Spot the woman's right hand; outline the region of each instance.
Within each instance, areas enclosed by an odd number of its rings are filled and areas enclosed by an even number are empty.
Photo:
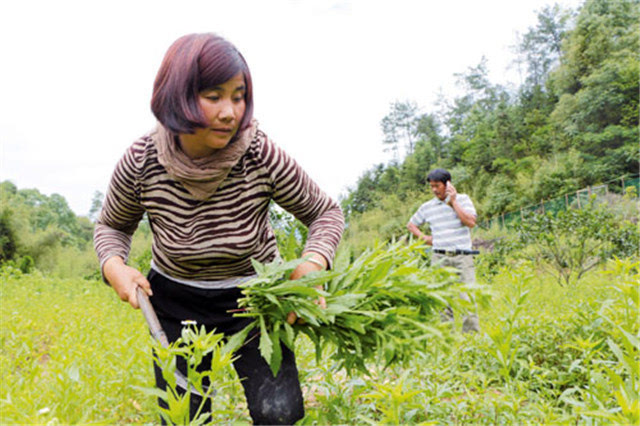
[[[113,256],[106,261],[103,266],[103,272],[105,277],[108,282],[114,289],[122,301],[126,301],[134,308],[139,309],[139,304],[137,298],[136,291],[137,287],[142,288],[150,297],[152,294],[150,284],[144,275],[136,269],[125,264],[123,259],[118,256]]]

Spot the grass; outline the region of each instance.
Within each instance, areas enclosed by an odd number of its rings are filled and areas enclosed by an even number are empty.
[[[307,409],[302,424],[490,424],[502,423],[587,424],[632,424],[638,421],[638,300],[638,276],[632,274],[630,264],[620,261],[609,266],[610,274],[592,273],[575,286],[564,288],[526,264],[513,271],[503,271],[491,281],[492,300],[480,308],[482,333],[467,336],[443,326],[444,338],[424,345],[416,359],[406,365],[386,370],[372,368],[371,376],[348,376],[330,363],[316,364],[312,343],[303,341],[297,344],[297,359]],[[153,387],[150,347],[151,343],[141,314],[119,300],[111,289],[98,281],[50,279],[39,274],[4,273],[0,287],[0,370],[0,424],[145,424],[158,422],[154,398],[139,389]],[[238,381],[215,399],[215,423],[244,424],[251,422]]]
[[[148,420],[152,402],[143,398],[133,386],[149,386],[152,379],[152,370],[148,358],[149,339],[139,313],[126,307],[107,286],[98,282],[79,280],[52,280],[37,274],[4,278],[0,292],[2,302],[0,343],[1,347],[2,391],[0,403],[0,423],[5,424],[64,424],[109,423],[139,423]]]

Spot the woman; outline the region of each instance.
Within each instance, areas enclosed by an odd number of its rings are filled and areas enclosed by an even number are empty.
[[[116,166],[95,231],[94,240],[104,278],[123,300],[138,308],[136,288],[141,287],[149,296],[169,340],[174,341],[179,337],[183,320],[189,319],[230,336],[245,327],[246,319],[233,318],[228,312],[237,307],[237,300],[241,295],[238,284],[254,274],[250,261],[271,262],[279,256],[274,235],[268,221],[269,203],[273,200],[308,226],[309,231],[303,257],[309,259],[294,269],[291,279],[297,279],[310,272],[330,267],[344,227],[343,215],[338,205],[320,190],[302,169],[261,131],[253,117],[252,79],[246,61],[231,43],[214,34],[191,34],[179,38],[168,50],[155,80],[151,108],[160,124],[151,132],[132,144]],[[248,338],[234,365],[244,387],[250,414],[255,424],[292,424],[305,415],[294,354],[284,346],[282,367],[275,380],[258,350],[258,339]],[[132,235],[145,212],[148,217],[153,235],[151,270],[147,278],[126,263]],[[156,383],[163,389],[166,385],[156,365]],[[192,394],[193,412],[201,402]]]

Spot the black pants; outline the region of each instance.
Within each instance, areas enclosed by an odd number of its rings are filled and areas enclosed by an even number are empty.
[[[294,354],[286,347],[282,347],[283,360],[278,375],[274,378],[268,365],[259,352],[259,339],[249,337],[245,345],[235,354],[238,358],[233,364],[244,388],[250,414],[254,424],[293,424],[304,416],[303,401]],[[204,325],[208,332],[214,330],[229,336],[243,329],[251,321],[246,318],[234,318],[229,310],[237,309],[237,301],[241,294],[239,288],[215,290],[200,289],[177,283],[151,270],[148,277],[154,294],[150,299],[162,326],[170,342],[177,340],[181,334],[183,320],[195,320],[199,326]],[[166,383],[158,366],[154,364],[156,383],[159,388],[165,390]],[[202,401],[201,397],[191,394],[191,413],[192,419]],[[211,358],[207,356],[197,370],[204,371],[210,368]],[[186,361],[178,359],[177,368],[186,375]],[[211,412],[211,400],[205,402],[203,413]]]

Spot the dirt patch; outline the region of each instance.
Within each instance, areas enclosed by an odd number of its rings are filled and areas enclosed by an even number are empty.
[[[472,245],[475,249],[482,249],[485,251],[491,252],[494,250],[496,243],[497,243],[502,239],[504,238],[501,238],[503,237],[487,240],[482,239],[478,238],[474,239],[473,238]]]

